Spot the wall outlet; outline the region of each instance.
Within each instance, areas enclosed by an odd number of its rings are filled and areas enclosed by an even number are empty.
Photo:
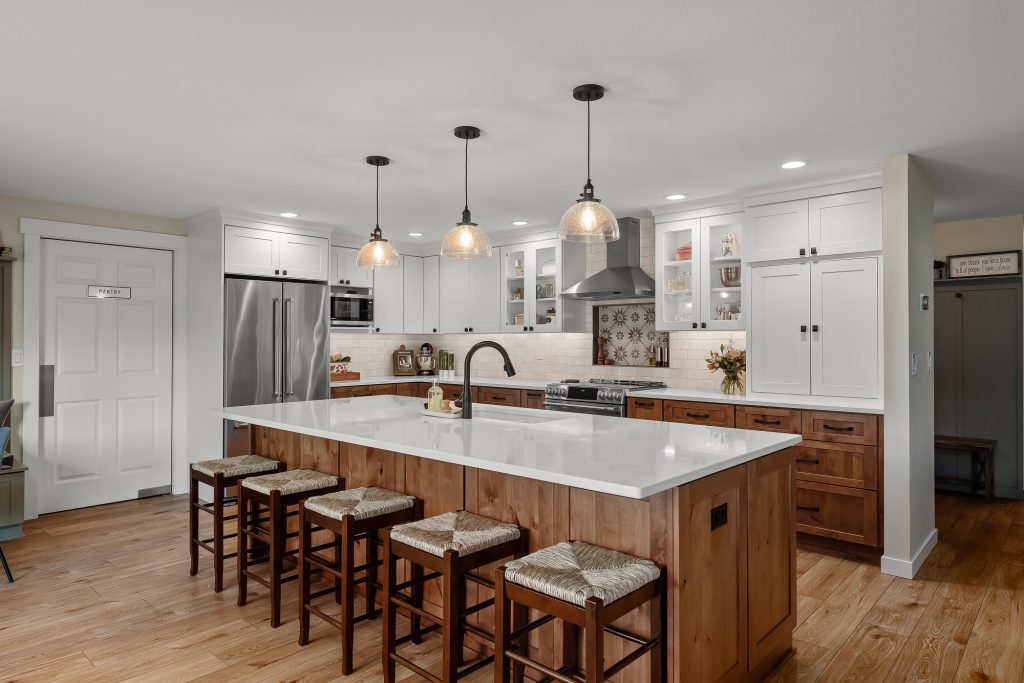
[[[22,349],[12,349],[11,359],[12,367],[23,367],[24,363],[24,353]]]

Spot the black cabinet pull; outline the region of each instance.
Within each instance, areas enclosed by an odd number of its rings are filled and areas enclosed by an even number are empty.
[[[437,328],[432,328],[434,333],[437,333]]]
[[[474,330],[471,326],[469,329],[470,332],[473,332]]]
[[[529,329],[530,331],[534,331],[534,326],[530,326]]]
[[[823,424],[823,429],[831,431],[842,432],[854,432],[854,426],[849,426],[839,427],[827,424]]]
[[[817,513],[820,512],[820,507],[816,506],[805,506],[797,505],[797,510],[799,510]]]
[[[695,321],[693,324],[692,322],[692,328],[695,329],[699,326],[698,325]]]
[[[279,275],[280,273],[279,269],[275,269],[274,273],[275,275]]]
[[[687,412],[685,416],[695,419],[709,419],[711,414],[707,413],[693,413]]]
[[[345,284],[351,284],[351,281],[346,279]]]
[[[817,255],[817,247],[811,247],[810,252],[813,255]]]
[[[634,400],[634,405],[638,407],[647,408],[653,408],[654,406],[653,401],[646,401]]]
[[[464,332],[468,332],[470,328],[466,327],[464,328]]]
[[[282,273],[282,275],[287,276],[287,270],[283,270]]]
[[[807,326],[805,325],[801,325],[800,328],[800,332],[802,333],[806,333],[807,331]]]
[[[523,326],[523,331],[528,331],[528,327],[527,326]]]
[[[701,322],[700,325],[701,329],[706,328],[706,324],[705,322]]]
[[[378,327],[379,328],[375,328],[375,332],[380,332],[380,328]]]
[[[820,460],[813,458],[797,458],[796,463],[817,465],[820,464]]]
[[[495,396],[491,396],[491,400],[495,401],[499,401],[503,402],[507,400],[507,397],[499,395],[493,395]]]
[[[723,503],[711,509],[711,532],[727,524],[728,522],[728,503]]]
[[[819,325],[812,325],[812,332],[814,332],[816,333],[820,331]]]
[[[767,425],[781,425],[781,420],[766,420],[759,418],[755,418],[753,420],[756,424]]]
[[[801,256],[805,256],[806,254],[806,249],[804,248],[800,248],[799,251],[799,255]]]

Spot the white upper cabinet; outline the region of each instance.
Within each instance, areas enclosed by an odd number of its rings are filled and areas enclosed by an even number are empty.
[[[424,257],[402,255],[404,291],[403,299],[404,315],[403,332],[408,333],[421,333],[431,331],[424,329],[424,310],[423,301],[425,297],[424,274]]]
[[[329,240],[325,238],[281,233],[279,237],[279,246],[281,276],[295,279],[325,281],[329,278]]]
[[[807,199],[789,202],[752,207],[746,211],[745,251],[744,260],[749,262],[778,260],[800,258],[809,254],[808,233],[808,204]]]
[[[810,359],[810,265],[805,263],[749,268],[749,326],[748,350],[750,373],[749,390],[755,392],[805,394],[811,393]]]
[[[331,247],[331,266],[329,282],[332,285],[347,285],[355,287],[368,288],[373,287],[373,269],[357,267],[356,262],[359,250],[354,248],[342,247]]]
[[[385,268],[371,269],[373,276],[374,314],[373,331],[381,333],[402,333],[404,328],[404,270],[405,256],[400,256],[400,266],[396,268]]]
[[[699,329],[701,321],[699,287],[701,282],[700,271],[700,259],[695,256],[700,253],[700,219],[687,219],[656,224],[655,254],[656,330],[669,330]]]
[[[469,325],[468,308],[466,304],[468,298],[469,270],[470,261],[445,257],[439,257],[440,304],[439,309],[440,327],[441,333],[467,332]]]
[[[809,235],[811,252],[823,256],[862,253],[882,250],[882,194],[880,188],[809,199]]]
[[[882,250],[881,189],[869,189],[801,200],[751,207],[746,212],[745,251],[744,260],[748,262],[763,262],[823,256],[848,255]]]
[[[811,264],[811,333],[812,339],[811,374],[813,394],[845,397],[876,398],[879,394],[879,355],[878,258],[859,258],[830,260]]]
[[[440,256],[429,256],[422,259],[423,264],[422,287],[423,313],[422,332],[427,333],[440,333],[440,283],[439,278]]]
[[[501,330],[507,332],[562,332],[563,303],[559,295],[563,288],[562,271],[559,267],[560,253],[560,240],[545,240],[501,247],[501,265],[500,286],[503,301],[501,305]]]
[[[306,280],[325,281],[329,278],[329,241],[325,238],[228,225],[224,229],[224,268],[226,273],[260,276],[281,277]]]
[[[486,333],[499,331],[499,297],[498,280],[501,260],[495,257],[464,260],[444,257],[439,260],[440,295],[440,330],[445,333],[464,332]]]

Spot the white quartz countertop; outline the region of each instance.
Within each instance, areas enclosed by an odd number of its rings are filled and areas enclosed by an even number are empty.
[[[472,421],[421,415],[423,399],[393,396],[365,397],[224,408],[217,414],[223,418],[445,462],[636,499],[642,499],[800,443],[800,435],[721,428],[474,404]]]
[[[473,378],[472,386],[506,387],[511,388],[543,390],[552,380],[544,380],[522,379],[514,377],[486,378]],[[415,376],[394,376],[362,377],[358,380],[330,382],[330,387],[362,386],[374,384],[393,384],[413,382],[432,383],[436,376]],[[444,379],[437,377],[439,384],[462,384],[464,378],[460,376]]]

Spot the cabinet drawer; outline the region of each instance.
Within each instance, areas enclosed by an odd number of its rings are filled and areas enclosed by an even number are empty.
[[[540,390],[524,390],[522,393],[522,399],[523,407],[538,409],[543,409],[544,407],[545,392]]]
[[[478,387],[475,399],[478,403],[512,406],[519,407],[519,390],[493,387]]]
[[[349,398],[353,396],[353,387],[331,387],[330,394],[332,399],[343,398]]]
[[[802,434],[805,440],[869,445],[878,446],[878,416],[862,414],[815,411],[804,411],[802,418]]]
[[[878,534],[877,495],[875,491],[803,481],[798,481],[796,487],[796,531],[871,546],[877,546]]]
[[[735,423],[736,428],[797,434],[801,434],[801,413],[797,410],[759,407],[737,406],[736,410]]]
[[[420,393],[420,383],[404,383],[396,385],[397,387],[397,396],[417,397]]]
[[[675,401],[665,401],[663,408],[663,420],[680,423],[699,424],[722,427],[734,427],[735,421],[735,413],[734,406],[727,404]]]
[[[806,441],[795,447],[797,479],[841,486],[877,490],[878,448],[873,446]]]
[[[627,417],[649,420],[661,421],[663,418],[663,401],[655,399],[635,398],[627,398]]]
[[[456,400],[461,398],[463,393],[463,384],[446,384],[439,384],[443,392],[443,398],[447,400]],[[477,402],[479,389],[476,387],[471,387],[471,399],[473,402]]]
[[[375,385],[370,385],[370,395],[378,396],[379,395],[398,395],[398,389],[399,385],[395,384],[377,384]]]

